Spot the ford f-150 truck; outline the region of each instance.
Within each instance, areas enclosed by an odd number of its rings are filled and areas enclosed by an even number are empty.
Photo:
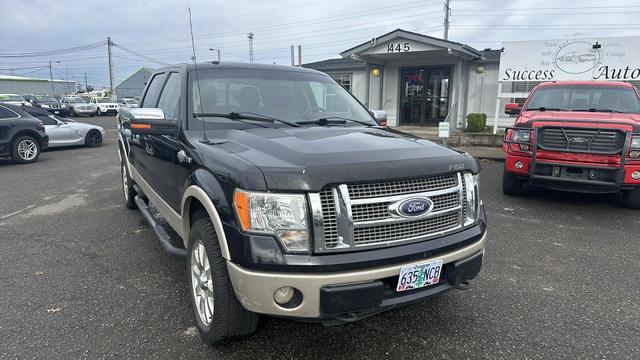
[[[143,92],[140,108],[121,108],[118,118],[123,191],[126,207],[139,208],[167,253],[187,257],[188,284],[197,326],[205,342],[213,343],[228,337],[251,333],[256,329],[259,313],[332,325],[353,321],[402,305],[416,302],[451,289],[466,288],[482,267],[486,238],[486,222],[483,204],[478,195],[479,164],[471,155],[383,127],[358,100],[323,72],[293,67],[214,62],[171,66],[155,71]]]
[[[622,205],[632,208],[640,208],[640,98],[637,90],[628,83],[591,81],[587,82],[554,82],[542,83],[535,88],[521,108],[516,104],[507,104],[504,111],[508,114],[518,114],[514,127],[507,129],[503,146],[507,155],[503,180],[504,194],[517,195],[522,194],[524,182],[553,189],[589,193],[622,193]]]

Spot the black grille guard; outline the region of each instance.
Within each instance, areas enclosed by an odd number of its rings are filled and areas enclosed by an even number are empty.
[[[627,158],[632,137],[640,137],[640,132],[624,131],[625,137],[624,144],[620,153],[620,164],[616,172],[616,182],[590,180],[568,179],[564,178],[560,179],[552,176],[540,175],[535,175],[535,170],[537,163],[537,158],[539,130],[546,126],[531,127],[521,126],[519,127],[506,127],[503,142],[507,144],[519,144],[530,145],[530,151],[521,151],[528,154],[531,153],[532,159],[529,168],[529,181],[534,183],[538,180],[542,180],[572,182],[582,184],[588,184],[608,186],[618,186],[622,185],[624,178],[624,166],[629,162]],[[528,131],[532,131],[532,135],[529,142],[520,142],[512,141],[507,138],[512,130]],[[571,150],[572,149],[560,150],[555,149],[551,151],[591,154],[616,155],[609,152],[588,151],[590,152]],[[544,165],[561,166],[571,166],[569,164],[547,161],[543,161]],[[594,169],[611,169],[611,167],[599,166],[585,166],[581,165],[580,167]],[[565,120],[567,121],[584,123],[588,121],[581,121]],[[622,122],[616,124],[629,126],[630,124]],[[548,119],[543,121],[549,121],[558,122],[559,120]],[[564,128],[571,128],[571,126],[561,126]],[[634,125],[634,131],[637,131]],[[613,124],[615,122],[608,122]]]

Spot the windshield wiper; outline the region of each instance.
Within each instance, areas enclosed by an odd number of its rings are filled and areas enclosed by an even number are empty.
[[[264,115],[254,113],[250,112],[231,112],[227,113],[193,113],[193,117],[218,117],[227,118],[233,120],[248,120],[265,122],[272,123],[276,122],[280,122],[293,127],[298,127],[298,124],[276,118]]]
[[[594,112],[602,112],[621,113],[625,113],[623,112],[618,110],[608,109],[588,108],[590,109],[573,109],[572,111]]]
[[[312,120],[297,121],[296,124],[303,125],[313,124],[320,125],[343,124],[344,124],[348,121],[356,122],[357,123],[368,126],[374,126],[371,124],[363,121],[342,117],[334,116],[329,117],[325,117]]]
[[[540,106],[542,107],[534,108],[527,108],[524,110],[529,111],[567,111],[567,109],[556,108],[552,107],[548,107]]]

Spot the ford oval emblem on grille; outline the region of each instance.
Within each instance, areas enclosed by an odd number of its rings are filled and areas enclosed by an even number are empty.
[[[582,137],[573,137],[569,139],[570,144],[571,143],[578,144],[585,144],[589,143],[589,139]]]
[[[425,197],[411,197],[397,202],[389,206],[389,211],[393,214],[408,218],[419,218],[427,216],[433,208],[434,204],[429,198]]]

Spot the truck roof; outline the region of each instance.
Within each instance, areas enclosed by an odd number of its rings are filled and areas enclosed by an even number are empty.
[[[214,62],[198,62],[197,64],[198,70],[223,69],[249,69],[258,70],[281,71],[291,71],[305,73],[319,74],[328,76],[324,73],[316,70],[294,66],[285,65],[265,64],[220,61],[222,62],[212,61]],[[191,71],[195,68],[193,63],[180,63],[178,64],[169,65],[155,70],[157,72],[177,67]]]
[[[540,87],[552,86],[569,85],[595,86],[618,86],[622,87],[635,88],[632,84],[624,82],[614,81],[553,81],[551,82],[544,82],[538,85]]]

